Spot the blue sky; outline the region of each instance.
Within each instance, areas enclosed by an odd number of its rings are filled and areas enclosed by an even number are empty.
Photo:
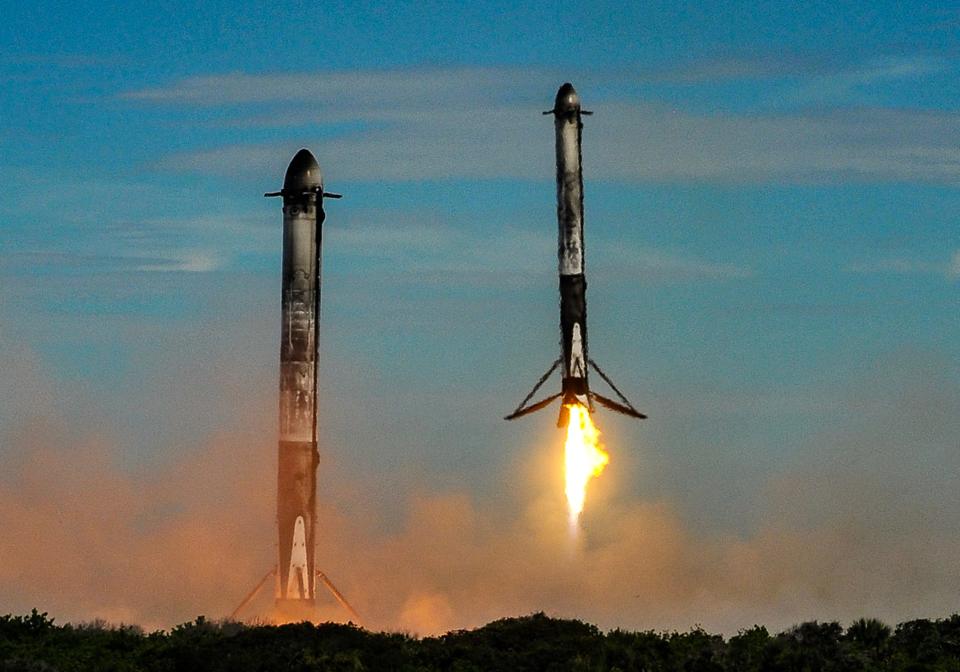
[[[572,80],[593,115],[585,120],[584,149],[591,353],[650,420],[636,425],[605,413],[599,420],[614,459],[610,478],[623,499],[668,502],[693,530],[748,536],[770,517],[769,492],[787,474],[819,469],[849,446],[874,443],[875,420],[923,398],[948,410],[960,381],[960,232],[960,13],[949,3],[584,3],[212,3],[7,4],[0,33],[0,179],[0,359],[15,376],[3,376],[0,440],[10,447],[36,417],[52,414],[73,435],[106,435],[122,464],[169,464],[224,429],[263,438],[271,451],[278,330],[279,208],[261,193],[278,188],[288,158],[302,145],[314,150],[339,201],[330,203],[325,231],[322,342],[323,424],[328,485],[340,475],[366,481],[388,525],[406,497],[420,488],[463,491],[492,510],[510,510],[524,488],[505,476],[541,445],[561,449],[549,415],[509,424],[501,421],[556,355],[557,323],[552,124],[542,116],[560,83]],[[911,484],[923,492],[955,436],[946,412],[936,425],[885,434],[889,453],[918,451]],[[887,461],[865,450],[861,458],[887,476]]]

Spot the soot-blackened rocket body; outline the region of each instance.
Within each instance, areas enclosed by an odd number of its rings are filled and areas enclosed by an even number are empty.
[[[572,84],[566,83],[558,90],[553,109],[543,113],[554,115],[556,139],[556,160],[561,347],[561,355],[514,412],[505,418],[510,420],[544,408],[558,398],[562,399],[558,427],[567,425],[569,405],[580,404],[593,411],[593,400],[611,409],[636,418],[647,417],[638,412],[588,356],[584,239],[583,190],[581,159],[582,116],[592,113],[582,110],[579,97]],[[527,405],[535,393],[558,366],[562,376],[560,392],[538,402]],[[588,364],[605,380],[619,397],[622,403],[613,401],[590,390],[588,377]]]
[[[586,310],[586,283],[584,271],[583,210],[583,191],[581,161],[581,111],[579,98],[570,84],[565,84],[558,92],[553,110],[556,134],[556,166],[558,217],[558,245],[561,339],[562,404],[580,403],[589,407],[588,390]]]
[[[265,196],[281,196],[283,200],[283,221],[280,373],[279,388],[279,445],[277,513],[278,533],[277,602],[292,601],[313,603],[315,596],[315,532],[316,476],[318,461],[317,438],[317,380],[322,224],[324,220],[322,175],[317,161],[307,149],[301,149],[288,165],[282,190]]]

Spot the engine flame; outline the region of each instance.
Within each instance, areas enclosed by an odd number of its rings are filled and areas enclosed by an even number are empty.
[[[579,519],[584,507],[587,485],[590,479],[600,475],[609,461],[609,456],[602,448],[599,441],[599,432],[593,423],[587,408],[580,404],[568,404],[569,417],[565,447],[566,485],[566,495],[568,503],[570,529],[572,534],[576,533]]]

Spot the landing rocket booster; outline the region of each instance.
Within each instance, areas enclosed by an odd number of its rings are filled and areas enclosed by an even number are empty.
[[[276,598],[278,602],[314,603],[316,571],[314,554],[315,538],[316,474],[319,459],[317,447],[317,380],[322,224],[324,220],[323,198],[340,196],[324,192],[321,172],[316,160],[308,150],[300,149],[287,168],[282,191],[264,194],[283,198],[283,221],[280,373],[279,388],[279,442],[277,514],[279,555]]]
[[[642,420],[645,415],[637,411],[588,355],[587,343],[586,282],[584,273],[583,192],[581,153],[582,116],[593,113],[582,110],[578,94],[570,83],[564,83],[558,91],[553,109],[543,113],[554,115],[556,139],[556,159],[560,312],[561,354],[526,397],[506,419],[511,420],[542,409],[558,398],[562,401],[557,427],[567,426],[570,405],[579,404],[594,412],[594,402],[615,411]],[[560,392],[537,402],[528,404],[536,392],[559,366],[562,376]],[[614,401],[591,390],[589,386],[588,367],[597,372],[621,400]]]

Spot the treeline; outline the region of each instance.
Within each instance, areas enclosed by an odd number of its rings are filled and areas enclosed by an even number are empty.
[[[95,670],[99,672],[250,671],[484,671],[591,671],[698,672],[833,671],[960,672],[960,614],[941,620],[913,620],[891,628],[874,619],[860,619],[845,629],[837,623],[805,623],[773,636],[760,625],[726,639],[698,629],[683,633],[635,632],[616,630],[606,633],[581,621],[550,618],[542,614],[499,620],[478,629],[455,631],[439,637],[419,638],[397,633],[372,633],[350,625],[305,623],[279,626],[253,626],[232,622],[210,622],[202,617],[166,632],[144,633],[141,628],[103,624],[58,625],[44,613],[33,612],[28,616],[0,616],[0,672],[65,672]]]

